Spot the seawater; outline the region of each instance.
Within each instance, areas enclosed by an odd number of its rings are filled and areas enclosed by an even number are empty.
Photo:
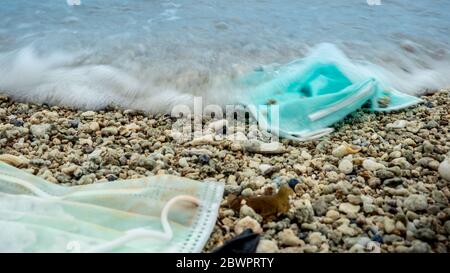
[[[207,102],[224,104],[232,101],[244,90],[234,90],[228,83],[254,70],[283,64],[313,54],[322,54],[314,48],[326,48],[324,54],[342,56],[355,67],[406,93],[419,94],[426,90],[450,86],[450,0],[342,0],[338,1],[318,0],[178,0],[168,1],[134,0],[81,0],[80,6],[71,6],[64,0],[0,0],[0,90],[20,100],[73,106],[79,108],[98,109],[112,103],[128,108],[134,108],[157,112],[168,112],[173,105],[189,102],[193,96],[202,96]]]

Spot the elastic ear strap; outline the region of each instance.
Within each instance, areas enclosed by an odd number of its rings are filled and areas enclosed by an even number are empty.
[[[164,207],[161,213],[161,223],[163,227],[164,232],[157,231],[153,231],[142,228],[138,228],[127,231],[125,235],[114,240],[100,245],[92,248],[84,252],[90,253],[97,252],[107,252],[113,249],[123,245],[133,240],[150,237],[168,241],[172,239],[173,235],[173,231],[169,223],[168,218],[168,214],[172,206],[176,203],[180,201],[186,201],[191,202],[197,205],[200,205],[200,200],[195,197],[187,195],[179,195],[169,200],[167,204]]]

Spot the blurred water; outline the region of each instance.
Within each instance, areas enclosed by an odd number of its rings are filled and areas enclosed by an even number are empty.
[[[372,69],[385,81],[404,92],[419,94],[426,88],[438,88],[450,85],[450,0],[381,0],[381,5],[369,5],[366,0],[315,1],[301,0],[181,0],[165,1],[143,0],[84,0],[80,6],[68,6],[65,0],[0,0],[0,89],[20,99],[72,105],[78,107],[97,108],[113,102],[129,107],[163,112],[170,105],[188,100],[192,94],[207,96],[212,100],[223,102],[234,91],[223,88],[224,82],[258,67],[278,63],[285,63],[309,54],[310,49],[320,43],[331,43],[359,65]]]

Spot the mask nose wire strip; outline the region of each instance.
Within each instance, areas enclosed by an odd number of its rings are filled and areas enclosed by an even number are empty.
[[[179,195],[169,200],[168,202],[164,207],[161,213],[161,221],[163,228],[164,232],[148,230],[143,228],[138,228],[131,230],[127,231],[125,235],[114,240],[91,248],[83,252],[89,253],[98,252],[107,252],[113,249],[123,245],[133,240],[145,238],[150,237],[162,240],[168,241],[172,239],[173,235],[173,231],[169,223],[168,218],[168,214],[171,207],[176,203],[180,201],[187,201],[195,204],[200,206],[200,200],[195,197],[187,195]]]

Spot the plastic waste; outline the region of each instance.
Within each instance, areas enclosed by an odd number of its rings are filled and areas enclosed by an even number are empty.
[[[322,57],[316,53],[307,58],[299,60],[273,70],[260,69],[241,79],[244,89],[248,90],[243,96],[242,100],[247,106],[250,112],[257,120],[261,129],[266,130],[285,138],[299,140],[314,139],[325,135],[333,131],[329,126],[339,121],[369,102],[371,111],[390,111],[405,108],[421,102],[419,98],[402,93],[384,85],[379,81],[365,73],[359,72],[356,67],[348,66],[349,61],[341,57],[335,58],[329,55]],[[316,52],[326,52],[327,47],[323,46]]]
[[[201,252],[214,227],[223,193],[223,183],[215,182],[200,182],[188,179],[166,175],[138,179],[109,182],[70,187],[64,187],[50,182],[0,162],[0,231],[0,252]]]
[[[259,243],[260,239],[260,234],[254,233],[251,229],[247,229],[237,236],[227,241],[221,246],[213,251],[211,253],[220,254],[238,254],[251,253],[255,253]]]

